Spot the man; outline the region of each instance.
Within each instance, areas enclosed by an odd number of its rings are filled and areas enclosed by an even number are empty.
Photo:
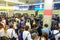
[[[24,31],[23,32],[23,40],[32,40],[31,37],[31,35],[29,31],[29,26],[26,26]]]
[[[30,19],[27,19],[26,24],[27,27],[28,25],[31,30],[31,28]]]
[[[58,29],[59,33],[58,31],[57,35],[55,35],[55,39],[58,40],[60,37],[60,28]]]
[[[42,34],[47,33],[49,37],[49,33],[52,31],[48,28],[48,24],[45,24],[43,29],[42,30]]]
[[[11,40],[16,40],[17,36],[17,33],[16,35],[14,28],[13,30],[13,25],[10,25],[10,27],[7,31],[7,37]]]
[[[2,18],[2,23],[5,30],[6,27],[6,22],[5,18]]]
[[[16,33],[18,34],[17,22],[15,21],[14,20],[13,26],[15,30]]]
[[[39,38],[37,34],[35,33],[32,34],[32,39],[35,40],[39,40]]]

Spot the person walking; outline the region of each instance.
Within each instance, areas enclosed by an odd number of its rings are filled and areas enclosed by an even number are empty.
[[[23,40],[32,40],[31,35],[29,31],[29,26],[26,26],[24,31],[23,32]]]
[[[15,32],[14,28],[13,30],[13,25],[10,25],[10,27],[7,31],[7,37],[11,40],[16,40],[18,38],[16,33]]]

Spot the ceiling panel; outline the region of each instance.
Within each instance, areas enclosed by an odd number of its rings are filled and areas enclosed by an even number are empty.
[[[43,1],[41,0],[18,0],[21,2],[27,3],[25,2],[29,3],[33,3]]]

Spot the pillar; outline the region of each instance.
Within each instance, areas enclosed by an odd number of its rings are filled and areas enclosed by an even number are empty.
[[[43,15],[43,25],[45,24],[48,24],[49,25],[49,29],[51,27],[52,13],[53,13],[53,0],[44,0],[44,15]],[[44,26],[43,26],[44,27]]]

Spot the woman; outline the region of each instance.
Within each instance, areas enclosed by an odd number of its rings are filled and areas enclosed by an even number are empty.
[[[2,18],[2,23],[5,30],[6,28],[6,22],[5,18]]]
[[[48,35],[49,34],[45,33],[43,35],[42,33],[41,40],[48,40]]]
[[[0,23],[0,40],[6,40],[3,38],[5,35],[3,25]]]
[[[37,34],[35,33],[32,34],[32,39],[35,40],[39,40],[39,38]]]
[[[23,40],[32,40],[31,37],[29,26],[26,26],[24,31],[23,32]]]
[[[31,30],[31,26],[30,21],[31,20],[27,19],[26,24],[27,27],[28,25]]]
[[[16,33],[18,34],[17,22],[15,21],[14,20],[13,26],[15,30]]]

